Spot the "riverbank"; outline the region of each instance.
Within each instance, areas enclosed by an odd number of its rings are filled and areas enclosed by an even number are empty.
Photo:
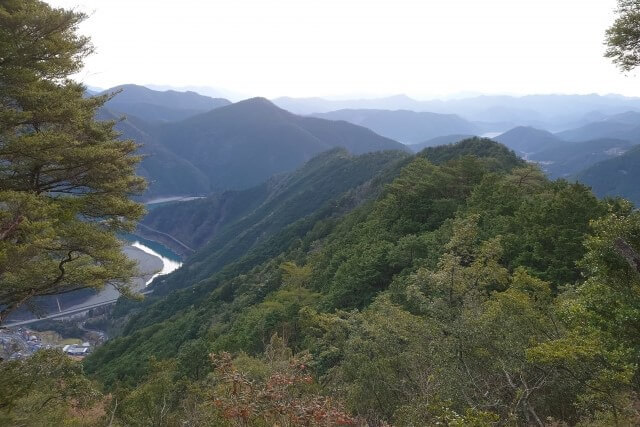
[[[133,284],[132,288],[136,291],[139,291],[145,288],[153,276],[163,271],[165,262],[160,255],[147,251],[139,242],[135,242],[124,247],[123,251],[127,257],[137,262],[138,266],[139,275],[133,279]]]

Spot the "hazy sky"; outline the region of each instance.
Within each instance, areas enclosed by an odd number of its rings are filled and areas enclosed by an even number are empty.
[[[50,0],[53,6],[72,7],[91,14],[80,30],[91,36],[98,52],[87,60],[85,70],[77,77],[91,86],[108,87],[123,83],[220,87],[250,95],[277,96],[379,95],[404,93],[420,98],[465,92],[524,94],[535,93],[618,93],[625,95],[640,95],[640,73],[624,76],[602,55],[604,32],[613,20],[616,0],[180,0]]]

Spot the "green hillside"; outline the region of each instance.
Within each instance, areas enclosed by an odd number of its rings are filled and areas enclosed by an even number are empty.
[[[461,141],[465,139],[473,138],[475,136],[471,135],[454,134],[448,135],[436,137],[419,143],[413,144],[409,144],[408,147],[414,152],[418,152],[428,147],[432,147],[449,144],[455,143]]]
[[[394,173],[408,156],[405,152],[392,151],[371,153],[358,156],[350,155],[345,149],[333,149],[315,157],[295,172],[274,177],[259,186],[246,190],[225,192],[203,199],[160,207],[151,211],[143,221],[146,226],[171,235],[195,248],[204,248],[189,260],[187,265],[200,264],[197,274],[191,276],[204,278],[274,234],[299,220],[324,208],[335,212],[339,201],[348,191],[351,203],[359,204],[374,194],[380,184],[370,183],[374,177],[382,181],[388,173]],[[180,282],[182,278],[178,274],[173,282]],[[190,267],[183,272],[195,269]]]
[[[611,27],[590,28],[593,20],[563,18],[562,6],[540,2],[496,9],[491,4],[431,2],[347,4],[343,2],[236,4],[216,9],[212,2],[139,4],[101,1],[94,11],[83,12],[87,4],[68,9],[42,0],[0,1],[0,426],[137,427],[640,427],[640,167],[640,98],[611,95],[484,95],[476,89],[526,93],[527,88],[580,88],[588,80],[597,92],[622,85],[621,81],[597,82],[599,69],[575,42],[605,36],[605,56],[626,73],[640,66],[640,0],[619,0]],[[236,103],[195,93],[125,85],[105,91],[83,85],[119,81],[128,73],[134,81],[151,81],[241,99],[248,93],[335,93],[331,98],[246,99]],[[350,100],[339,93],[382,93],[401,87],[415,94],[442,93],[443,99],[417,100],[405,95]],[[578,17],[611,18],[610,5],[580,2]],[[526,65],[550,62],[555,65],[540,73]],[[233,91],[202,86],[207,83],[233,86]]]
[[[308,351],[312,370],[326,391],[333,390],[345,400],[349,412],[365,419],[404,423],[430,424],[443,410],[487,420],[516,416],[524,419],[529,410],[511,400],[540,376],[540,369],[551,369],[529,403],[539,416],[575,420],[583,415],[571,402],[584,394],[578,379],[553,367],[552,348],[564,349],[563,333],[550,324],[555,296],[567,286],[580,286],[584,272],[578,263],[590,250],[582,244],[589,232],[589,222],[606,214],[609,209],[582,185],[549,181],[534,167],[526,166],[510,151],[491,141],[476,139],[431,151],[438,164],[428,161],[427,151],[407,163],[374,202],[364,204],[342,217],[325,217],[292,236],[275,253],[269,246],[257,246],[254,251],[269,253],[258,263],[246,263],[246,256],[186,289],[172,292],[131,317],[121,336],[111,340],[86,361],[85,368],[110,386],[119,383],[148,387],[149,357],[176,359],[175,375],[186,375],[196,382],[208,363],[197,355],[207,351],[247,352],[234,363],[257,363],[277,346],[277,333],[294,353]],[[445,401],[426,413],[419,411],[425,400]],[[422,380],[408,381],[428,374],[438,387],[425,389]],[[195,276],[207,263],[192,263],[186,267]],[[492,381],[477,390],[473,377]],[[478,412],[468,409],[470,404],[486,408]],[[585,369],[580,375],[596,375]]]
[[[424,157],[435,164],[440,164],[465,156],[476,156],[485,159],[486,165],[490,170],[504,170],[519,166],[524,166],[525,162],[521,159],[510,149],[489,139],[483,138],[474,137],[451,144],[438,146],[436,147],[428,147],[421,151],[418,156]]]

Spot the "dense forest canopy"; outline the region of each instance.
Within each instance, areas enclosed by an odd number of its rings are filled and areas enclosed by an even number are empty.
[[[633,398],[638,347],[633,335],[635,292],[640,284],[638,273],[619,255],[614,242],[620,240],[637,249],[638,214],[622,200],[598,201],[584,185],[548,180],[536,167],[527,165],[495,142],[478,139],[422,152],[402,168],[376,201],[360,206],[343,217],[320,221],[311,231],[291,241],[283,252],[255,267],[243,268],[241,259],[232,277],[221,273],[188,289],[177,291],[132,316],[121,335],[98,350],[84,365],[111,389],[123,390],[156,387],[152,358],[174,361],[169,375],[186,383],[164,391],[165,395],[146,395],[147,400],[173,398],[176,417],[183,417],[181,388],[223,379],[205,354],[231,352],[234,365],[244,380],[267,385],[274,374],[269,343],[283,339],[292,356],[310,358],[305,365],[318,384],[306,391],[306,398],[323,395],[339,396],[340,407],[358,422],[371,424],[426,425],[442,422],[481,425],[511,421],[526,424],[541,424],[550,419],[572,423],[614,423],[616,419],[634,423]],[[268,410],[235,400],[235,410],[247,413],[226,417],[226,423],[271,421]],[[230,402],[207,387],[198,398],[198,416],[216,416],[205,409],[208,396]],[[299,398],[300,388],[286,392],[289,399]]]

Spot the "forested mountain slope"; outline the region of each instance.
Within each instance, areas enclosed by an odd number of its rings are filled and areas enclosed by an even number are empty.
[[[197,249],[201,248],[214,239],[208,250],[220,251],[227,245],[243,253],[257,241],[268,236],[301,218],[312,213],[332,199],[338,199],[345,191],[353,190],[375,177],[384,175],[386,169],[399,167],[400,162],[410,156],[402,151],[376,152],[354,157],[341,147],[316,155],[295,172],[276,176],[251,189],[217,193],[207,198],[162,206],[151,211],[143,220],[143,224],[154,229],[171,235]],[[366,194],[366,189],[361,189],[362,194]]]
[[[416,155],[386,152],[354,157],[338,150],[320,155],[296,172],[269,182],[264,200],[242,219],[254,218],[245,229],[269,234],[245,251],[220,259],[211,243],[157,287],[144,303],[118,304],[113,314],[123,325],[119,333],[84,361],[85,372],[51,352],[2,365],[11,391],[14,378],[34,378],[39,399],[48,387],[78,390],[94,399],[87,405],[109,409],[102,418],[124,425],[154,424],[162,414],[161,425],[289,425],[426,425],[449,424],[487,426],[498,424],[637,425],[637,377],[640,349],[637,333],[640,278],[634,259],[640,249],[640,215],[626,200],[598,200],[583,184],[548,180],[536,166],[527,164],[507,148],[487,139],[473,139],[426,150]],[[29,396],[20,390],[9,398],[29,419]],[[217,199],[211,199],[212,215],[213,224],[220,219]],[[233,230],[232,224],[221,221],[220,230]]]
[[[97,120],[113,120],[117,122],[115,126],[116,130],[121,133],[121,138],[134,140],[139,146],[139,152],[143,157],[138,169],[138,174],[146,178],[148,185],[143,198],[150,199],[158,196],[195,195],[208,194],[210,187],[209,180],[201,171],[187,160],[181,157],[159,143],[154,135],[155,125],[129,114],[124,120],[122,114],[103,108],[99,112]]]
[[[452,144],[443,145],[435,147],[428,147],[420,152],[418,156],[423,157],[435,164],[441,164],[466,156],[475,156],[483,159],[484,164],[487,169],[494,171],[508,170],[512,168],[527,164],[521,159],[510,149],[487,138],[472,137]]]
[[[183,268],[164,278],[154,285],[155,293],[164,294],[172,289],[199,284],[179,295],[173,293],[135,316],[125,330],[128,335],[139,328],[169,319],[182,309],[202,299],[208,293],[227,292],[235,274],[245,273],[256,265],[256,259],[264,266],[270,264],[269,259],[300,244],[298,239],[313,236],[317,239],[340,223],[350,224],[348,220],[333,219],[321,210],[320,215],[314,215],[285,229],[273,240],[268,240],[241,259],[242,252],[225,259],[236,263],[227,266],[223,271],[216,273],[224,264],[218,261],[220,248],[215,239],[188,261]],[[421,192],[409,191],[387,208],[399,215],[399,223],[411,228],[436,227],[449,216],[453,215],[464,198],[469,186],[489,170],[500,171],[524,165],[524,162],[503,146],[486,139],[473,139],[453,145],[441,147],[430,154],[436,163],[463,158],[456,165],[455,173],[447,167],[429,166],[425,171],[416,171],[413,175],[405,171],[404,176],[396,179],[396,183],[409,179],[428,180]],[[366,205],[348,216],[351,220],[372,214],[377,208]],[[425,158],[426,152],[417,156],[413,163],[430,164]],[[333,168],[326,168],[324,172],[329,182],[333,182]],[[379,262],[375,258],[368,259],[371,254],[366,251],[359,255],[366,258],[362,262]],[[354,297],[368,299],[364,289],[355,292]],[[381,224],[377,233],[384,235],[389,226]],[[370,274],[367,267],[363,265],[358,274]],[[449,186],[463,177],[459,188]],[[403,172],[391,168],[391,177]],[[336,211],[334,206],[325,206],[323,210]],[[236,242],[232,241],[231,249],[235,250]],[[348,195],[346,201],[351,204],[349,200],[354,195]],[[481,157],[466,157],[475,154]],[[390,224],[396,222],[389,217]],[[360,280],[368,281],[364,275]],[[428,177],[420,177],[425,172]],[[407,183],[411,188],[415,184]],[[343,263],[339,262],[332,269]],[[405,206],[403,200],[410,204]]]
[[[203,280],[209,281],[209,286],[215,286],[217,272],[222,277],[231,277],[247,270],[282,252],[295,240],[302,237],[320,222],[337,218],[377,196],[384,185],[393,179],[410,157],[407,153],[396,151],[378,152],[355,156],[349,154],[343,149],[334,149],[315,157],[295,172],[272,178],[263,184],[247,190],[228,192],[205,199],[170,205],[152,210],[146,223],[162,232],[202,247],[174,274],[160,278],[153,283],[154,293],[145,300],[143,307],[125,300],[119,301],[117,316],[128,314],[130,310],[140,310],[173,290],[191,286]],[[186,236],[189,229],[203,234],[203,239]]]
[[[474,135],[451,134],[453,135],[446,135],[433,138],[419,143],[413,144],[409,144],[408,147],[414,152],[418,152],[424,149],[424,148],[455,143],[460,141],[474,137]]]
[[[625,205],[600,202],[583,185],[548,181],[535,167],[527,166],[507,149],[491,141],[477,139],[421,153],[404,166],[375,202],[367,203],[343,217],[320,220],[253,267],[237,263],[190,288],[174,292],[133,316],[121,337],[111,340],[86,361],[86,368],[110,385],[116,381],[150,387],[146,357],[175,358],[174,373],[197,382],[208,369],[207,351],[247,352],[257,363],[277,346],[271,334],[279,334],[294,352],[308,350],[313,358],[310,367],[328,392],[345,400],[349,412],[374,424],[383,420],[401,425],[432,423],[448,411],[483,420],[540,417],[551,417],[572,422],[588,415],[572,402],[592,394],[580,381],[598,382],[608,368],[591,364],[576,350],[575,337],[566,333],[574,326],[556,309],[556,294],[578,305],[595,293],[576,297],[568,289],[583,285],[583,268],[578,262],[591,252],[583,243],[590,231],[589,223],[613,210],[623,216],[631,214]],[[578,357],[573,375],[554,367],[559,363],[572,363]],[[425,401],[445,402],[422,412]],[[242,356],[234,362],[242,365],[250,360]],[[604,341],[594,351],[607,351]],[[427,388],[426,378],[437,386]],[[515,398],[525,393],[527,402]]]

